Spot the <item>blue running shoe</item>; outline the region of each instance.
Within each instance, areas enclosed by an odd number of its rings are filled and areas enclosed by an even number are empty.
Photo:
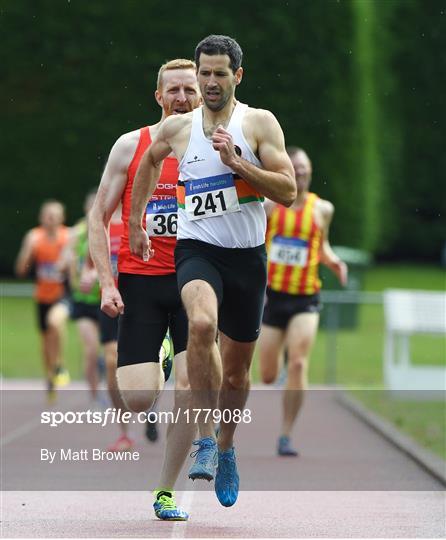
[[[277,450],[279,456],[285,456],[294,457],[298,456],[298,452],[292,447],[290,439],[288,436],[281,436],[278,441],[278,445]]]
[[[215,440],[210,437],[206,437],[193,442],[193,445],[198,446],[198,449],[191,453],[190,457],[196,457],[195,463],[191,467],[189,471],[189,478],[193,480],[198,479],[205,479],[209,481],[213,480],[217,464],[217,445]]]
[[[229,450],[218,453],[218,466],[215,481],[215,490],[218,500],[223,506],[228,507],[234,505],[238,498],[239,486],[239,477],[237,469],[234,447]]]
[[[187,513],[177,508],[174,497],[174,492],[170,492],[161,490],[158,490],[154,492],[156,499],[153,505],[156,517],[157,517],[161,520],[170,521],[187,521],[189,517]]]

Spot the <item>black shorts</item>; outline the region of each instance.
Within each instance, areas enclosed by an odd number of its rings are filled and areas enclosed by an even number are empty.
[[[70,309],[69,303],[67,299],[64,297],[52,303],[36,303],[37,308],[37,312],[38,326],[41,332],[45,332],[48,328],[48,323],[47,319],[48,313],[52,307],[59,303],[66,305],[68,310]]]
[[[186,283],[196,279],[204,280],[210,284],[216,293],[219,307],[218,318],[218,329],[232,339],[241,342],[249,342],[254,341],[259,337],[266,282],[266,253],[264,245],[253,248],[224,248],[195,240],[179,240],[176,245],[175,256],[178,284],[180,292]]]
[[[263,317],[263,324],[284,329],[286,328],[291,318],[297,314],[306,313],[319,313],[321,309],[320,294],[306,295],[297,295],[274,291],[267,287],[264,312]]]
[[[187,341],[187,317],[180,298],[175,274],[163,275],[143,275],[120,273],[118,280],[118,287],[124,303],[124,313],[119,318],[118,345],[118,367],[148,362],[159,362],[159,351],[166,333],[169,328],[176,355],[186,349]]]
[[[98,304],[89,304],[89,303],[73,301],[71,307],[71,318],[74,320],[78,320],[84,318],[89,319],[97,323],[99,319],[100,305]]]
[[[99,311],[99,324],[100,338],[101,344],[104,344],[117,341],[118,337],[118,317],[113,318],[109,316],[100,310]]]

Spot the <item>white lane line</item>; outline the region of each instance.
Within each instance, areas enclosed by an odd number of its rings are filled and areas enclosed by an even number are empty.
[[[40,414],[38,417],[23,424],[4,436],[0,436],[0,448],[5,446],[11,442],[32,431],[42,424]],[[79,398],[71,404],[71,410],[76,407],[78,407],[84,400]]]
[[[185,511],[190,515],[193,501],[195,494],[195,490],[190,491],[183,491],[180,498],[177,502],[178,507]],[[186,529],[187,529],[188,522],[180,522],[174,522],[174,524],[172,529],[171,538],[185,538]],[[193,516],[191,516],[193,520]]]
[[[18,427],[0,439],[0,447],[3,447],[15,440],[37,428],[41,423],[39,418],[27,422]]]

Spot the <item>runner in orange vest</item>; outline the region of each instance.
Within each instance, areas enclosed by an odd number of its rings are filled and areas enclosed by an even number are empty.
[[[151,144],[166,117],[187,113],[199,105],[200,95],[195,72],[195,64],[189,60],[178,59],[165,63],[159,71],[155,98],[162,111],[160,122],[122,135],[112,148],[91,214],[89,231],[90,247],[102,287],[102,309],[107,315],[119,318],[117,385],[129,410],[144,411],[152,407],[167,378],[167,373],[161,369],[159,352],[168,329],[173,340],[175,356],[175,409],[183,410],[189,406],[189,384],[186,365],[187,319],[178,290],[174,261],[177,215],[176,188],[178,177],[178,162],[171,155],[165,159],[155,193],[151,199],[145,201],[146,211],[143,223],[155,237],[153,244],[156,254],[147,262],[131,254],[129,246],[129,220],[133,182],[140,161],[145,151]],[[163,465],[159,485],[155,493],[154,511],[159,520],[188,520],[188,514],[175,506],[174,486],[192,442],[196,429],[194,423],[186,424],[181,422],[169,424]],[[108,227],[110,218],[120,199],[122,203],[122,219],[124,226],[118,258],[118,286],[114,279],[108,246]]]
[[[66,276],[60,269],[58,263],[62,251],[68,240],[68,228],[63,224],[65,217],[64,207],[59,201],[50,200],[43,203],[40,210],[39,217],[40,226],[33,228],[25,236],[15,264],[16,274],[20,277],[26,277],[34,264],[36,272],[36,284],[34,296],[37,306],[38,322],[41,335],[44,367],[47,383],[48,398],[51,402],[55,397],[55,386],[63,386],[69,382],[69,376],[62,364],[62,344],[64,327],[69,313],[69,305],[65,298],[65,288]]]
[[[328,237],[329,228],[334,212],[334,205],[309,191],[313,165],[304,150],[294,147],[287,149],[295,171],[298,196],[290,208],[268,201],[264,204],[268,221],[266,240],[268,256],[268,282],[261,334],[259,341],[261,375],[263,383],[270,384],[276,380],[278,374],[281,354],[284,349],[288,352],[288,375],[283,400],[283,415],[281,431],[278,443],[278,454],[284,456],[296,456],[297,452],[291,445],[290,434],[302,404],[307,382],[308,361],[318,328],[320,305],[319,293],[321,284],[318,274],[319,263],[323,263],[334,272],[343,286],[347,281],[347,267],[332,250]]]

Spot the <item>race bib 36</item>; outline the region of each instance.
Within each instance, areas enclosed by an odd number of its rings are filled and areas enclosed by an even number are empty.
[[[158,201],[151,201],[147,204],[146,211],[146,230],[149,236],[176,236],[177,232],[177,201],[175,197]]]

